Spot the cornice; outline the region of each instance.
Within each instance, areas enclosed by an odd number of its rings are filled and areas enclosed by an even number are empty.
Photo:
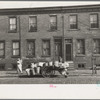
[[[64,7],[66,6],[62,7],[63,6],[57,7],[47,7],[33,8],[21,8],[7,9],[0,9],[0,14],[3,15],[12,15],[10,14],[18,15],[22,15],[26,14],[24,15],[29,14],[39,14],[54,13],[75,13],[90,12],[99,12],[100,10],[100,5],[86,5],[82,6],[68,6]]]

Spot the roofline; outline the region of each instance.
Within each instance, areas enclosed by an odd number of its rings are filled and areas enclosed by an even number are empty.
[[[0,9],[0,14],[3,13],[11,13],[20,12],[18,13],[23,12],[30,12],[28,11],[33,12],[37,12],[48,11],[46,12],[51,11],[58,11],[59,12],[65,10],[78,9],[88,9],[89,7],[89,9],[93,8],[91,9],[96,8],[100,8],[100,4],[90,5],[92,4],[88,5],[82,5],[68,6],[60,6],[46,7],[39,7],[25,8],[16,8],[4,9]]]
[[[92,4],[88,5],[90,4],[86,5],[81,5],[69,6],[58,6],[46,7],[37,7],[25,8],[6,8],[0,9],[1,10],[22,10],[35,9],[45,9],[58,8],[64,8],[62,9],[66,8],[70,8],[73,9],[74,7],[77,8],[81,8],[88,7],[86,8],[95,7],[100,7],[100,4],[90,5]]]

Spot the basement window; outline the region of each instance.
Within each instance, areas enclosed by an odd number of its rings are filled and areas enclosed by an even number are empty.
[[[5,64],[0,64],[0,71],[4,71],[5,69]]]
[[[78,64],[78,68],[84,69],[85,68],[85,64]]]
[[[12,70],[17,70],[17,64],[15,63],[13,64],[12,65]]]

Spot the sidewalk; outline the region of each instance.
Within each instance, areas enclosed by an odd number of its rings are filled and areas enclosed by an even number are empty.
[[[70,70],[69,72],[69,76],[93,76],[91,75],[96,76],[100,76],[100,70],[97,70],[97,74],[92,75],[94,74],[92,74],[92,70]],[[18,71],[0,71],[0,78],[10,78],[14,77],[18,78],[19,76],[17,72]],[[22,76],[27,76],[26,72],[24,70]],[[56,75],[60,75],[59,72],[56,72]]]
[[[0,78],[6,78],[9,77],[7,78],[12,77],[18,77],[17,71],[0,71]]]

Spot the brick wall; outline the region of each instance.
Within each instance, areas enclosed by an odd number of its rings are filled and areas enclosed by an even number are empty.
[[[38,26],[37,32],[29,32],[28,28],[29,28],[28,24],[29,20],[29,16],[33,15],[34,14],[20,15],[20,19],[21,39],[21,54],[24,59],[27,55],[27,53],[26,46],[27,48],[26,41],[28,39],[35,39],[35,57],[48,58],[53,59],[54,55],[54,38],[55,36],[59,37],[62,36],[62,14],[60,13],[52,12],[54,13],[46,14],[35,14],[37,17],[37,28]],[[64,32],[65,38],[71,38],[72,40],[72,44],[73,54],[72,54],[75,67],[77,68],[79,63],[85,63],[87,68],[92,66],[91,58],[92,52],[92,42],[93,38],[100,38],[100,30],[98,29],[91,30],[89,26],[90,26],[89,17],[91,13],[98,13],[99,19],[100,20],[100,13],[98,12],[83,12],[81,13],[65,13],[64,16]],[[17,33],[10,33],[8,32],[9,28],[9,21],[8,17],[11,16],[13,16],[13,13],[9,15],[1,15],[0,18],[0,40],[5,40],[5,58],[0,59],[0,63],[5,63],[6,65],[6,69],[10,69],[8,68],[12,67],[12,63],[16,63],[16,59],[18,58],[12,58],[12,40],[18,40],[19,38],[19,23],[17,18]],[[42,40],[40,39],[50,39],[51,49],[51,56],[49,57],[42,57],[42,49],[41,43],[42,45]],[[86,55],[82,56],[77,55],[76,51],[76,47],[77,43],[76,44],[77,39],[81,39],[79,38],[85,39],[85,54]],[[49,27],[49,15],[53,15],[51,14],[56,14],[57,16],[57,27],[58,27],[57,31],[53,32],[50,32]],[[70,30],[69,27],[69,16],[73,14],[77,14],[78,18],[78,29],[76,30]],[[99,57],[97,58],[100,59],[100,55],[95,55]],[[19,16],[18,14],[17,17]],[[99,23],[100,26],[100,21]]]

